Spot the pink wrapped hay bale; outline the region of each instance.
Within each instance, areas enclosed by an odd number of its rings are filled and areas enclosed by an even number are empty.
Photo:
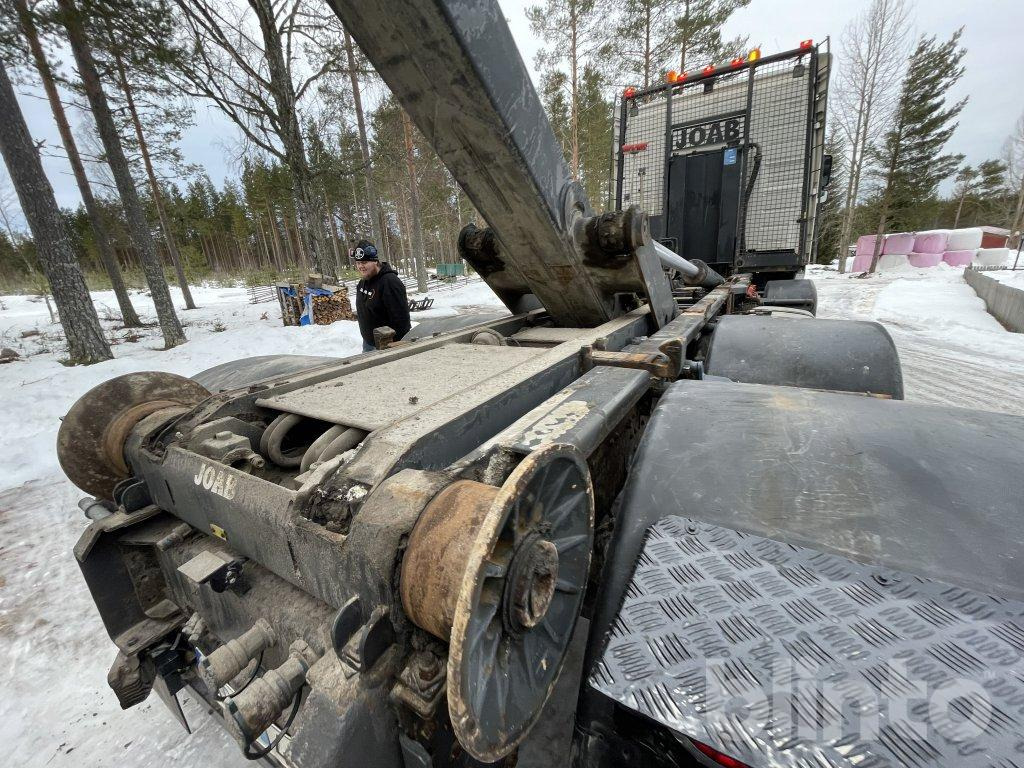
[[[968,266],[972,263],[976,253],[976,250],[958,250],[956,251],[946,251],[943,255],[942,260],[948,265],[956,267],[963,267]]]
[[[872,235],[863,235],[858,238],[856,246],[856,256],[869,255],[873,254],[876,236]]]
[[[915,234],[910,233],[898,233],[886,235],[882,253],[885,254],[908,254],[914,251]]]
[[[948,231],[942,230],[927,232],[921,232],[916,235],[914,242],[913,253],[942,254],[947,251],[948,235]]]
[[[935,267],[943,261],[943,253],[912,253],[907,257],[908,261],[912,266],[920,268]]]
[[[997,267],[1006,265],[1009,258],[1010,252],[1008,248],[979,248],[976,253],[974,261],[980,265]]]
[[[858,253],[855,257],[850,271],[856,273],[867,271],[870,267],[873,252],[869,251],[865,253]]]
[[[948,235],[946,250],[954,251],[978,249],[982,246],[983,231],[979,228],[967,228],[951,230]]]

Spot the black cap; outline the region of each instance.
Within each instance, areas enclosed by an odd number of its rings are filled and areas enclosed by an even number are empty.
[[[371,242],[364,240],[360,240],[353,251],[353,258],[357,261],[379,261],[376,247]]]

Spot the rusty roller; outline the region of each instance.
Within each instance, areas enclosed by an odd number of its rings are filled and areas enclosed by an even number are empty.
[[[132,430],[141,420],[158,411],[169,409],[190,409],[211,395],[209,391],[193,380],[174,374],[159,372],[140,372],[118,376],[91,389],[74,404],[62,421],[57,438],[57,449],[60,465],[67,476],[79,488],[100,498],[110,498],[115,485],[130,475],[123,453],[124,444]]]
[[[401,571],[400,589],[404,610],[417,625],[449,643],[448,704],[454,731],[463,747],[476,759],[493,763],[511,752],[523,739],[538,716],[553,687],[578,616],[586,584],[593,538],[594,494],[586,462],[576,449],[568,446],[550,446],[528,455],[500,488],[468,480],[456,481],[437,494],[423,510],[411,535]]]

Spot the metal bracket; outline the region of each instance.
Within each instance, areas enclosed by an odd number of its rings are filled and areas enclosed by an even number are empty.
[[[179,567],[177,570],[197,585],[209,583],[214,592],[221,593],[229,589],[233,589],[243,593],[248,591],[242,576],[242,571],[246,558],[237,558],[225,551],[207,550],[197,555]]]
[[[344,647],[340,656],[343,661],[357,672],[368,672],[395,641],[395,631],[386,606],[377,606],[371,613],[367,622],[358,629]]]
[[[391,692],[390,697],[393,702],[403,704],[425,720],[432,719],[447,690],[446,660],[428,650],[416,652],[401,673],[397,682]]]
[[[596,349],[589,345],[582,349],[584,368],[588,370],[597,365],[645,370],[660,379],[673,380],[678,378],[683,368],[683,347],[681,339],[667,339],[660,344],[657,352],[612,352]]]

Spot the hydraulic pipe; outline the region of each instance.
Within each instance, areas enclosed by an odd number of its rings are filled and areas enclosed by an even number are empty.
[[[662,263],[665,267],[679,271],[688,285],[696,285],[709,290],[723,283],[724,278],[701,261],[697,260],[691,261],[680,256],[670,249],[657,241],[653,241],[653,246]]]

